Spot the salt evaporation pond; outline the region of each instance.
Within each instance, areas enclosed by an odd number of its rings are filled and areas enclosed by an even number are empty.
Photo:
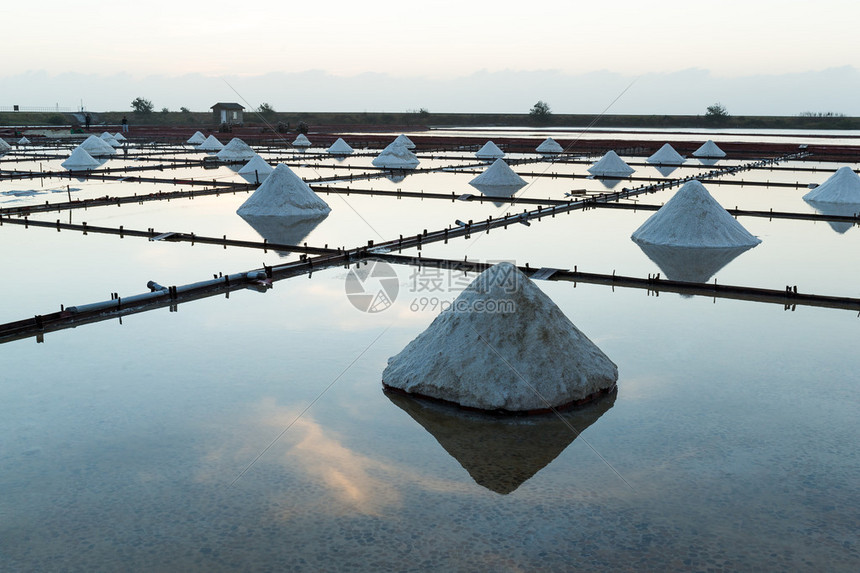
[[[580,436],[567,435],[562,421],[517,419],[501,430],[486,421],[389,398],[380,387],[384,366],[475,276],[395,266],[401,289],[393,306],[374,315],[357,311],[343,292],[348,269],[337,267],[278,282],[265,293],[247,289],[167,308],[46,334],[42,345],[29,338],[0,345],[0,570],[179,570],[527,570],[755,570],[853,570],[858,560],[856,529],[858,451],[857,312],[696,297],[554,281],[535,282],[619,367],[618,394],[569,415]],[[178,285],[285,261],[275,252],[3,225],[0,229],[0,264],[4,270],[2,323],[68,306],[144,292],[146,280]],[[654,212],[592,209],[422,247],[422,257],[517,262],[635,276],[661,272],[628,236]],[[741,217],[739,221],[763,242],[717,272],[718,283],[774,288],[797,284],[805,292],[858,297],[860,227],[837,233],[828,223]],[[305,239],[312,245],[352,245],[522,210],[521,206],[456,201],[322,194],[333,210]],[[259,241],[259,234],[234,212],[250,194],[243,193],[35,215],[31,219],[179,231]],[[0,193],[36,190],[46,194],[0,195],[0,207],[63,200],[66,182],[82,197],[153,192],[159,185],[73,181],[1,181]],[[800,198],[807,189],[705,185],[724,207],[813,213]],[[382,179],[341,183],[355,188],[470,193],[474,172],[415,173],[396,183]],[[573,188],[601,191],[599,180],[525,177],[527,196],[560,198]],[[733,177],[822,183],[829,172],[761,172]],[[244,181],[224,166],[216,170],[183,169],[178,177]],[[293,169],[303,178],[330,171],[336,160],[325,156]],[[590,162],[550,166],[551,171],[585,174]],[[640,203],[660,205],[678,188],[639,197]],[[465,153],[437,164],[474,164]],[[513,166],[518,173],[543,170],[547,164]],[[521,460],[518,439],[535,445]]]

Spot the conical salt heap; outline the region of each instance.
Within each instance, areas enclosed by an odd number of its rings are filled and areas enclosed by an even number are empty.
[[[327,150],[329,154],[337,156],[342,156],[349,155],[353,153],[353,148],[346,143],[342,138],[338,138]]]
[[[564,151],[561,145],[552,138],[549,137],[543,141],[535,150],[539,153],[548,154],[552,154],[561,153]]]
[[[658,245],[666,245],[682,247],[748,247],[756,245],[762,241],[751,234],[718,203],[698,180],[690,180],[678,192],[632,234],[631,238],[637,242]]]
[[[217,153],[216,156],[220,161],[250,161],[256,154],[252,148],[249,145],[239,138],[234,138]]]
[[[113,148],[121,147],[121,145],[117,139],[114,136],[108,132],[105,132],[100,135],[100,138]]]
[[[213,135],[209,135],[197,148],[198,150],[203,151],[218,151],[222,150],[225,146]]]
[[[127,141],[127,138],[122,135],[122,133],[118,132],[113,135],[114,139],[121,143],[121,142],[126,141]]]
[[[88,152],[92,157],[107,156],[113,156],[116,152],[114,148],[99,137],[91,134],[80,146]]]
[[[660,149],[650,156],[648,157],[646,161],[651,164],[676,166],[684,163],[685,158],[678,153],[669,143],[665,143]]]
[[[620,158],[614,150],[610,150],[597,162],[586,170],[596,177],[618,177],[625,178],[632,174],[635,170]]]
[[[310,141],[305,134],[300,133],[295,139],[292,143],[293,147],[307,148],[312,145]]]
[[[860,204],[860,176],[847,166],[842,166],[823,183],[802,197],[804,199],[811,202],[827,203],[854,204]]]
[[[25,137],[20,138],[17,143],[20,145],[30,145],[30,140]]]
[[[512,170],[503,159],[498,159],[482,173],[468,183],[478,188],[501,187],[520,187],[524,186],[528,183]]]
[[[258,179],[262,183],[274,170],[260,155],[256,154],[253,158],[241,168],[239,169],[237,173],[242,176],[248,176],[246,179],[252,182],[256,181]]]
[[[382,168],[401,169],[413,169],[420,163],[417,157],[409,150],[400,144],[392,143],[387,146],[372,162],[374,166]]]
[[[416,145],[404,134],[400,134],[394,141],[393,143],[399,144],[411,150],[416,148]]]
[[[206,140],[206,136],[199,131],[196,131],[185,143],[192,145],[197,145],[201,144]]]
[[[1,138],[0,139],[0,154],[5,153],[11,150],[12,146],[7,143],[6,141]]]
[[[279,164],[251,196],[237,210],[238,215],[277,216],[316,216],[330,212],[330,208],[326,202],[314,193],[306,183],[300,178],[285,164]]]
[[[503,158],[505,154],[494,142],[488,141],[475,153],[475,157],[479,159],[494,159]]]
[[[695,157],[709,158],[713,159],[726,157],[726,153],[717,146],[712,140],[708,140],[692,154]]]
[[[464,407],[495,411],[514,412],[540,411],[584,401],[614,388],[617,380],[617,368],[602,351],[589,340],[535,284],[510,263],[499,263],[480,274],[434,322],[398,354],[390,359],[382,377],[384,386],[418,395],[452,402]]]
[[[90,155],[83,147],[79,146],[75,148],[67,159],[61,163],[61,166],[66,169],[73,171],[80,171],[92,169],[99,167],[101,163]]]

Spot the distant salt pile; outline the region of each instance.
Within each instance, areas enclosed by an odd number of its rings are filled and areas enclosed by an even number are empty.
[[[417,157],[409,150],[400,144],[392,143],[387,146],[377,157],[373,159],[372,164],[377,167],[395,169],[413,169],[420,163]]]
[[[274,170],[260,155],[256,154],[251,160],[238,170],[238,174],[242,176],[248,176],[245,178],[251,182],[263,182]]]
[[[206,141],[206,136],[199,131],[196,131],[186,142],[187,144],[194,145],[200,145]]]
[[[543,141],[536,149],[537,153],[548,154],[554,154],[561,153],[564,151],[561,145],[552,138],[549,137]]]
[[[101,138],[91,134],[80,146],[88,152],[92,157],[107,156],[111,156],[116,153],[115,149]]]
[[[7,143],[6,141],[1,138],[0,139],[0,154],[5,153],[11,150],[12,146]]]
[[[727,154],[717,146],[712,140],[708,140],[692,154],[695,157],[702,158],[715,159],[724,158]]]
[[[221,161],[250,161],[256,154],[252,148],[249,145],[239,138],[234,138],[215,155]]]
[[[528,183],[512,170],[503,159],[498,159],[482,173],[470,181],[470,185],[486,188],[491,187],[520,187],[524,186]]]
[[[809,202],[827,203],[848,204],[860,204],[860,176],[847,166],[842,166],[831,176],[823,183],[802,197]]]
[[[342,138],[338,138],[327,150],[329,154],[337,156],[344,156],[349,155],[353,153],[353,148],[346,143]]]
[[[66,169],[72,171],[80,171],[98,168],[102,164],[89,154],[81,145],[75,148],[67,159],[61,163],[61,166]]]
[[[292,143],[293,147],[306,148],[311,147],[312,144],[305,134],[299,134]]]
[[[394,141],[393,143],[402,145],[408,149],[412,150],[416,148],[416,145],[404,134],[400,134]]]
[[[122,133],[118,132],[113,135],[113,136],[118,142],[122,142],[127,141],[127,138],[122,135]]]
[[[715,248],[756,246],[761,241],[751,234],[718,203],[698,180],[690,180],[674,196],[632,234],[632,239],[639,243],[685,247],[708,247]]]
[[[224,145],[216,138],[212,135],[209,135],[197,148],[198,150],[205,151],[219,151],[223,149]]]
[[[243,203],[237,211],[238,215],[275,216],[318,216],[330,212],[330,208],[327,203],[313,192],[308,185],[287,166],[280,163],[269,175],[256,191]]]
[[[465,289],[451,306],[440,314],[429,327],[389,361],[382,377],[384,386],[419,395],[449,401],[465,407],[506,412],[525,412],[563,406],[587,399],[614,388],[617,378],[617,368],[601,350],[589,340],[535,284],[510,263],[498,263],[481,274]],[[492,308],[500,312],[476,312],[471,309]],[[511,308],[513,312],[503,313],[503,308]]]
[[[30,140],[25,137],[23,137],[17,141],[18,145],[30,145]]]
[[[635,170],[620,158],[614,150],[610,150],[596,163],[587,169],[588,172],[597,177],[621,178],[625,178],[632,174]]]
[[[494,142],[489,141],[484,144],[485,145],[474,154],[476,158],[485,160],[503,158],[505,154]]]
[[[675,166],[683,164],[685,160],[669,143],[665,143],[660,149],[646,159],[649,164]]]
[[[100,135],[100,137],[103,141],[114,148],[122,147],[118,140],[113,135],[108,132],[105,132]]]

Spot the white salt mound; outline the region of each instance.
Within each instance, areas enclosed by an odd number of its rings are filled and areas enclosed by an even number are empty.
[[[416,145],[404,134],[400,134],[394,141],[393,143],[399,144],[405,147],[410,150],[415,149]]]
[[[569,404],[615,386],[618,374],[616,365],[569,320],[547,295],[510,263],[500,263],[485,271],[463,291],[450,308],[440,313],[430,326],[397,355],[391,358],[382,376],[384,385],[412,393],[453,402],[465,407],[513,412],[545,409]],[[491,304],[513,304],[515,312],[490,312]],[[483,305],[486,312],[470,311]]]
[[[287,216],[316,216],[330,212],[330,208],[326,202],[314,193],[315,192],[285,164],[279,164],[251,196],[237,210],[238,215],[257,215],[264,216],[268,215]]]
[[[417,157],[411,151],[399,144],[393,143],[387,146],[372,162],[374,166],[382,168],[401,169],[410,169],[414,168],[420,163]]]
[[[20,138],[17,143],[20,145],[28,145],[31,143],[30,140],[25,137]]]
[[[670,144],[665,143],[660,149],[646,159],[648,163],[659,165],[682,165],[686,159],[678,153]]]
[[[304,147],[306,148],[312,145],[309,139],[303,134],[299,134],[293,142],[292,145],[296,147]]]
[[[0,153],[4,153],[10,151],[13,147],[6,142],[6,141],[1,138],[0,139]]]
[[[481,159],[494,159],[503,158],[505,155],[503,151],[492,141],[488,141],[482,148],[475,153],[476,158]]]
[[[114,136],[108,132],[104,132],[104,133],[100,135],[100,138],[113,148],[121,147],[121,145],[117,139]]]
[[[127,141],[127,138],[122,135],[122,133],[116,132],[113,137],[119,142]]]
[[[250,161],[256,154],[252,148],[249,145],[239,138],[233,138],[230,142],[221,149],[216,155],[220,161]]]
[[[198,150],[207,151],[219,151],[223,149],[224,145],[216,138],[212,135],[209,135],[197,148]]]
[[[353,153],[353,148],[346,143],[342,138],[338,138],[327,150],[329,154],[336,155],[349,155]]]
[[[69,170],[77,171],[93,169],[98,167],[102,164],[90,155],[81,145],[75,148],[67,159],[61,163],[62,167]]]
[[[543,141],[536,149],[537,153],[562,153],[563,149],[561,145],[552,138],[549,137]]]
[[[860,176],[847,166],[842,166],[836,172],[823,183],[802,197],[804,200],[822,203],[833,203],[860,204]]]
[[[712,140],[708,140],[703,145],[693,152],[693,156],[707,158],[722,158],[726,156],[726,153],[717,146]]]
[[[256,154],[251,160],[238,170],[238,174],[252,176],[252,180],[255,175],[258,177],[260,182],[263,182],[274,170],[262,157]]]
[[[206,140],[206,136],[199,131],[197,131],[187,140],[186,144],[197,145],[201,144]]]
[[[524,186],[528,183],[512,170],[503,159],[498,159],[482,173],[469,182],[471,185],[485,187],[501,186],[502,187]]]
[[[86,150],[92,157],[107,156],[111,156],[116,153],[115,149],[109,144],[100,138],[94,135],[90,135],[80,146]]]
[[[757,245],[761,241],[750,233],[715,200],[698,180],[690,180],[678,192],[632,234],[631,238],[636,242],[657,245],[669,245],[683,247],[740,247]]]
[[[620,158],[614,150],[610,150],[597,162],[586,170],[594,176],[603,177],[627,177],[636,171]]]

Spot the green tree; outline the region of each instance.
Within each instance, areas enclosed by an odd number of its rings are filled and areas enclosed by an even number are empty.
[[[161,110],[162,115],[163,114],[167,114],[169,113],[169,109],[167,107],[163,107]]]
[[[138,114],[147,114],[152,113],[154,107],[153,103],[149,100],[141,97],[137,97],[132,101],[131,106],[134,112]]]
[[[715,122],[720,122],[730,117],[727,108],[721,103],[717,102],[707,107],[705,116],[707,120]]]
[[[258,114],[267,119],[273,118],[276,113],[275,109],[268,103],[264,102],[257,107],[256,111]]]
[[[549,104],[543,101],[544,100],[539,100],[530,110],[529,115],[535,120],[539,122],[544,122],[548,121],[552,113]]]
[[[181,106],[180,108],[180,112],[187,114],[191,113],[189,108],[185,107],[186,106]]]

